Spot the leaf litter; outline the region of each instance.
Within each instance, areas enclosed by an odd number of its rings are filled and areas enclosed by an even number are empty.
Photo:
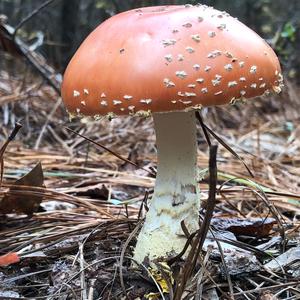
[[[1,72],[0,100],[2,113],[7,115],[0,129],[4,145],[15,121],[22,119],[23,130],[19,132],[16,140],[9,143],[3,154],[3,180],[0,191],[0,279],[0,297],[24,298],[73,299],[141,299],[147,295],[154,295],[159,299],[176,299],[180,287],[181,299],[272,299],[297,299],[300,292],[299,272],[300,184],[300,158],[298,128],[299,113],[296,108],[299,103],[299,88],[290,84],[282,96],[284,101],[277,99],[254,101],[244,106],[202,109],[201,113],[204,124],[223,141],[217,155],[216,202],[213,212],[208,221],[208,235],[202,250],[195,252],[192,267],[182,276],[185,262],[178,258],[170,262],[171,276],[163,271],[157,276],[151,277],[148,268],[132,269],[132,252],[139,223],[144,215],[153,191],[156,166],[155,139],[151,119],[126,118],[97,122],[87,119],[68,122],[60,101],[53,90],[34,76],[24,79]],[[209,158],[208,147],[199,127],[199,150],[198,161],[199,169],[207,169]],[[209,176],[204,176],[200,183],[202,202],[201,219],[205,218],[208,207]],[[89,143],[75,132],[111,150],[110,153]],[[168,293],[161,294],[157,277]],[[251,172],[245,170],[239,159],[244,162]],[[43,170],[36,170],[39,161],[43,166]],[[116,157],[113,153],[118,153],[126,162]],[[31,110],[30,117],[26,112],[29,104]],[[265,113],[271,107],[272,114]],[[72,128],[72,133],[65,126]]]

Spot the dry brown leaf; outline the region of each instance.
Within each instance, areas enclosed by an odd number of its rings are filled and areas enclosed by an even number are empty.
[[[224,231],[229,231],[237,235],[243,235],[250,236],[263,237],[268,236],[270,232],[276,223],[276,220],[272,218],[249,218],[245,219],[236,217],[217,217],[212,220],[212,225],[219,230]]]
[[[6,214],[15,212],[16,213],[24,213],[28,215],[31,215],[38,210],[38,208],[43,198],[41,195],[35,195],[28,190],[28,187],[44,187],[44,178],[42,166],[40,161],[31,171],[16,181],[10,188],[8,192],[2,199],[0,202],[0,213]],[[28,192],[23,194],[20,191]]]

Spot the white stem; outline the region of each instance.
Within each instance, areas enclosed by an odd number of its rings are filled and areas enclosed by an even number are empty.
[[[139,236],[135,250],[134,259],[139,262],[143,262],[146,257],[151,261],[180,253],[186,242],[186,238],[181,227],[181,221],[183,221],[191,234],[198,229],[198,216],[200,205],[200,200],[199,191],[197,183],[197,154],[196,131],[196,123],[194,112],[171,112],[169,113],[160,113],[154,114],[154,122],[156,134],[156,139],[158,155],[158,170],[154,192],[146,218],[145,222]]]

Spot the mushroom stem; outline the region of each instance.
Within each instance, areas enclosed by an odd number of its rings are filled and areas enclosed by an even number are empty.
[[[184,221],[185,225],[191,234],[198,229],[198,219],[200,204],[200,200],[199,189],[197,183],[197,154],[196,131],[196,122],[194,112],[180,112],[156,113],[153,115],[156,134],[156,139],[158,155],[158,170],[154,192],[146,218],[142,229],[138,237],[134,258],[138,262],[142,263],[146,257],[151,261],[180,253],[186,242],[186,238],[181,227],[181,221]]]

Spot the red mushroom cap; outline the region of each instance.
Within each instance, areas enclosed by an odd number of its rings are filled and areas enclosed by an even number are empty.
[[[252,98],[272,91],[279,92],[282,84],[281,68],[277,56],[269,45],[253,31],[228,14],[203,5],[167,6],[149,7],[132,10],[116,15],[105,21],[88,36],[77,51],[69,64],[65,73],[62,88],[62,96],[69,112],[86,115],[102,115],[111,114],[122,115],[141,112],[156,112],[175,111],[204,106],[221,105],[243,98]]]

